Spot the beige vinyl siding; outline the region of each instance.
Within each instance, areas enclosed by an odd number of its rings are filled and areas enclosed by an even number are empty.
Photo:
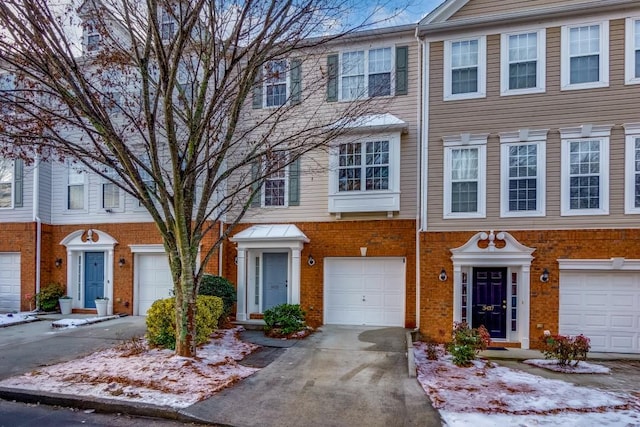
[[[640,98],[640,85],[624,86],[624,19],[610,21],[610,84],[607,88],[560,91],[560,27],[547,28],[547,50],[546,93],[500,97],[499,69],[500,65],[499,33],[487,36],[487,98],[461,101],[443,101],[443,42],[432,42],[430,52],[431,70],[429,90],[429,113],[428,230],[526,229],[620,227],[635,226],[640,218],[635,215],[624,215],[624,131],[621,124],[640,121],[636,100]],[[559,128],[579,126],[584,124],[614,124],[610,140],[609,184],[610,190],[609,215],[577,216],[560,217],[560,183],[561,176]],[[546,147],[546,217],[532,218],[500,218],[500,150],[499,133],[524,129],[549,129]],[[442,137],[462,133],[490,133],[487,148],[487,219],[443,219],[443,151]]]
[[[524,11],[529,10],[533,11],[547,7],[553,6],[570,5],[574,4],[578,7],[581,3],[585,3],[585,0],[566,0],[562,1],[558,0],[471,0],[451,17],[450,21],[471,18],[481,16],[486,16],[503,14],[518,11]]]
[[[348,106],[351,102],[325,102],[326,83],[316,87],[320,77],[314,77],[313,73],[322,72],[326,69],[326,58],[328,54],[354,50],[388,46],[409,46],[408,59],[408,95],[403,95],[377,98],[363,102],[367,113],[390,113],[407,123],[408,132],[401,135],[400,148],[400,212],[394,212],[394,219],[414,219],[416,214],[417,175],[417,114],[420,82],[418,73],[419,47],[412,33],[404,36],[386,40],[380,39],[360,44],[351,40],[348,45],[334,47],[332,52],[325,52],[316,60],[303,62],[302,76],[303,98],[301,106],[306,117],[312,110],[315,117],[328,118]],[[312,221],[331,221],[387,219],[387,212],[363,213],[343,213],[340,220],[336,219],[336,215],[328,213],[329,175],[328,166],[329,158],[328,149],[322,148],[313,153],[306,154],[301,160],[300,177],[300,206],[255,208],[249,210],[243,221],[250,223],[274,223]],[[343,136],[349,140],[358,140],[357,135],[349,135]],[[316,90],[308,100],[304,98],[309,95],[304,90]],[[253,115],[265,114],[263,110],[252,110]],[[375,136],[373,132],[367,133],[366,137]]]

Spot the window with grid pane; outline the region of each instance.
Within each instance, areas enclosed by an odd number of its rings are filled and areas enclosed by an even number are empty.
[[[367,141],[369,142],[340,144],[339,151],[338,192],[353,191],[362,191],[385,190],[389,190],[389,170],[390,168],[389,141]]]
[[[600,25],[585,26],[572,28],[569,29],[569,84],[575,84],[597,82],[600,80]]]
[[[102,187],[102,209],[116,209],[120,208],[120,190],[118,186],[105,178],[105,182],[103,182]],[[105,174],[114,179],[117,177],[116,173],[111,169]]]
[[[538,155],[538,144],[528,144],[526,145],[514,145],[509,147],[508,169],[509,173],[508,184],[508,206],[509,211],[534,211],[538,209],[537,203],[538,195],[538,167],[537,163]]]
[[[285,206],[286,176],[286,172],[287,156],[285,152],[275,152],[265,161],[267,169],[274,171],[265,178],[264,189],[264,206]]]
[[[86,24],[85,30],[86,34],[86,52],[92,52],[98,50],[100,43],[101,36],[98,30],[98,23],[94,20],[89,20]]]
[[[68,170],[68,192],[67,209],[72,210],[81,210],[85,208],[84,195],[85,174],[82,170],[75,169],[70,167]]]
[[[636,20],[634,23],[634,47],[635,69],[635,78],[640,78],[640,20]]]
[[[479,175],[478,148],[460,148],[451,150],[451,212],[455,213],[478,212],[478,179]]]
[[[348,52],[343,53],[341,59],[341,100],[350,100],[364,97],[391,96],[392,50],[388,47],[367,50]]]
[[[0,159],[0,208],[11,208],[13,205],[12,200],[13,202],[13,190],[14,170],[13,161],[5,159]]]
[[[161,16],[161,34],[162,40],[170,40],[174,35],[176,31],[176,22],[172,15],[167,11],[162,9]]]
[[[570,209],[600,209],[600,140],[586,140],[584,141],[569,141],[569,205]]]
[[[509,90],[519,89],[534,88],[537,86],[538,50],[538,33],[531,33],[512,35],[508,37],[508,57]]]
[[[269,61],[265,67],[265,96],[266,107],[270,107],[285,105],[287,98],[287,60]]]
[[[478,69],[479,65],[478,44],[478,39],[473,40],[457,41],[451,43],[451,94],[471,93],[478,92]]]

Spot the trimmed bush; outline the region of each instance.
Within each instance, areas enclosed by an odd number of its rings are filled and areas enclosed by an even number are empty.
[[[222,299],[224,306],[224,311],[223,313],[224,317],[228,317],[232,312],[233,305],[237,300],[237,294],[233,283],[224,277],[208,274],[204,274],[201,281],[198,293],[200,295],[218,296]]]
[[[264,312],[264,320],[266,324],[266,330],[268,332],[274,329],[279,329],[282,335],[288,335],[306,328],[305,320],[305,313],[298,304],[285,304],[287,303],[270,308]]]
[[[58,299],[61,297],[66,295],[65,287],[58,283],[51,283],[42,287],[40,292],[36,296],[36,303],[40,310],[47,312],[55,311],[58,307]]]
[[[452,341],[447,348],[453,357],[453,363],[458,366],[469,366],[476,357],[479,352],[486,349],[491,343],[490,336],[486,328],[482,325],[477,328],[470,328],[466,322],[455,322],[452,334]]]
[[[175,297],[154,301],[147,314],[146,322],[147,332],[146,336],[150,346],[155,347],[160,347],[173,350],[176,344],[176,320]],[[202,296],[197,296],[196,305],[196,344],[200,345],[208,342],[211,335],[217,327],[219,319],[223,312],[223,302],[221,298],[213,296]]]
[[[577,366],[579,362],[587,360],[587,354],[590,349],[590,339],[581,334],[576,336],[553,335],[546,333],[543,338],[544,344],[543,353],[546,359],[557,359],[560,366],[570,365]]]

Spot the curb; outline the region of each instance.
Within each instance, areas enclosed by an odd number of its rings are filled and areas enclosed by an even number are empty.
[[[128,415],[159,418],[174,420],[184,422],[196,422],[211,425],[217,425],[180,412],[183,408],[179,409],[165,406],[160,406],[144,403],[128,403],[124,401],[97,398],[88,396],[76,396],[46,392],[40,392],[34,393],[30,391],[0,387],[0,399],[15,401],[26,403],[36,403],[54,406],[71,407],[85,410],[92,409],[101,413],[123,413]]]
[[[408,367],[408,374],[410,378],[414,378],[417,376],[417,372],[415,362],[415,358],[413,350],[413,338],[416,331],[407,331],[405,337],[406,335],[407,354],[406,352],[407,357]]]

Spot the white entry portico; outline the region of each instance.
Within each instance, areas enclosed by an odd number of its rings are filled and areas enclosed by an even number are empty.
[[[247,320],[250,313],[262,313],[264,309],[276,304],[281,297],[283,303],[300,304],[300,286],[301,252],[305,243],[310,241],[297,226],[290,224],[265,224],[253,226],[234,235],[230,240],[237,244],[237,320]]]

